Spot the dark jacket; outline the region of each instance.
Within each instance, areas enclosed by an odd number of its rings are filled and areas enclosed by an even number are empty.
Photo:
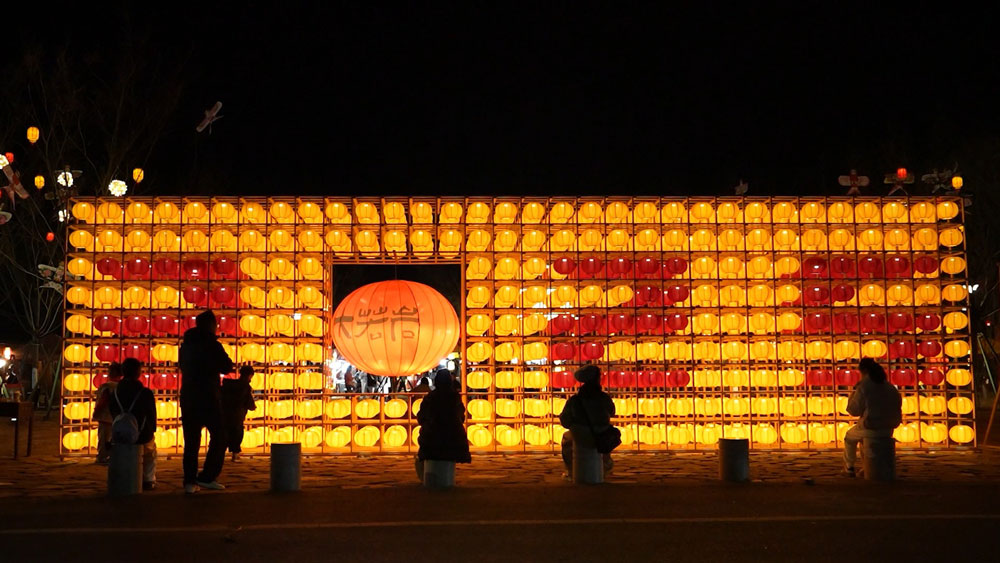
[[[423,398],[417,417],[420,426],[418,458],[422,460],[431,460],[454,461],[460,463],[470,463],[471,459],[468,440],[464,427],[465,407],[459,394],[455,392],[451,385],[437,387]]]
[[[196,327],[185,332],[179,353],[179,366],[182,373],[181,390],[182,409],[186,406],[201,409],[219,409],[220,393],[220,375],[232,372],[234,368],[232,361],[214,335]]]
[[[223,420],[227,426],[241,426],[246,416],[248,410],[256,410],[251,388],[248,382],[244,382],[238,379],[227,379],[222,382],[221,395],[221,401]]]
[[[615,414],[615,406],[610,396],[603,391],[599,383],[587,383],[582,385],[579,391],[567,401],[559,416],[561,425],[571,431],[574,439],[582,441],[581,446],[594,447],[594,441],[593,434],[602,432],[611,426],[611,419]]]
[[[878,383],[865,376],[855,387],[849,399],[847,410],[849,414],[860,417],[859,423],[865,429],[889,432],[900,425],[902,420],[901,403],[901,398],[897,388],[887,381]]]
[[[129,411],[134,416],[139,427],[139,436],[136,444],[145,444],[154,439],[157,425],[156,403],[153,393],[138,380],[123,379],[117,386],[110,399],[110,410],[112,419],[124,411]],[[130,410],[134,399],[135,403]],[[117,393],[117,401],[114,394]]]

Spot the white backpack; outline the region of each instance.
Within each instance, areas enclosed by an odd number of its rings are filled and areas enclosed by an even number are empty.
[[[114,392],[114,397],[121,411],[114,419],[112,423],[111,434],[112,443],[119,444],[136,444],[139,437],[139,432],[140,428],[136,418],[131,412],[140,395],[137,394],[127,411],[123,406],[118,397],[117,387]]]

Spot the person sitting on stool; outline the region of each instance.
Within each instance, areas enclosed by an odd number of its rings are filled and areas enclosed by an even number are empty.
[[[582,383],[579,391],[566,402],[559,417],[561,425],[570,431],[563,434],[561,442],[563,460],[567,470],[567,477],[572,478],[574,436],[582,440],[580,446],[594,448],[594,433],[600,433],[611,427],[611,418],[615,416],[615,406],[610,396],[602,390],[600,383],[601,370],[596,365],[585,365],[574,373],[575,379]],[[610,474],[613,464],[610,453],[602,453],[604,473]]]
[[[844,438],[844,473],[850,477],[855,477],[855,466],[858,443],[867,438],[887,438],[892,437],[894,429],[902,423],[901,397],[895,386],[888,382],[885,369],[872,358],[862,358],[858,367],[862,374],[862,380],[856,384],[848,402],[847,409],[849,414],[860,417],[858,423],[848,430]]]
[[[419,478],[423,479],[423,464],[424,460],[445,461],[453,461],[457,463],[471,463],[471,457],[467,435],[464,426],[465,408],[460,395],[453,387],[451,372],[442,368],[436,372],[434,380],[434,389],[423,398],[417,415],[420,431],[418,438],[419,446],[416,463],[416,470]]]
[[[155,398],[153,392],[144,386],[140,380],[141,362],[131,357],[125,359],[121,364],[122,379],[113,392],[109,407],[112,418],[117,417],[125,411],[133,415],[138,426],[138,437],[135,444],[142,446],[143,467],[142,488],[146,491],[156,488],[156,468],[157,452],[155,440],[155,434],[157,426],[157,418]]]

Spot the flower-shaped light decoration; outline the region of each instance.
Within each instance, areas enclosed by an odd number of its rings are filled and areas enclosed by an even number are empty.
[[[57,183],[67,188],[72,187],[74,183],[74,179],[73,174],[69,171],[62,171],[57,176]]]
[[[108,190],[113,196],[120,197],[126,194],[127,190],[127,186],[125,182],[120,180],[112,180],[108,186]]]

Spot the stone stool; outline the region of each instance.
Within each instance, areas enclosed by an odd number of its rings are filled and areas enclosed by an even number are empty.
[[[448,489],[454,486],[455,480],[455,461],[433,460],[423,460],[423,483],[426,488],[433,489]]]
[[[299,491],[301,487],[301,443],[273,443],[270,449],[270,479],[272,492],[292,492]]]
[[[112,448],[108,467],[107,482],[109,496],[123,496],[139,494],[142,489],[142,445],[134,445],[115,444]]]
[[[718,441],[720,479],[724,481],[737,482],[745,482],[749,480],[749,441],[745,439],[727,439],[723,438]]]
[[[887,482],[895,480],[895,440],[891,437],[872,437],[863,439],[863,470],[866,480]]]
[[[573,482],[576,484],[599,484],[604,482],[604,476],[603,457],[595,448],[581,447],[578,442],[574,441],[573,448],[572,471]]]

